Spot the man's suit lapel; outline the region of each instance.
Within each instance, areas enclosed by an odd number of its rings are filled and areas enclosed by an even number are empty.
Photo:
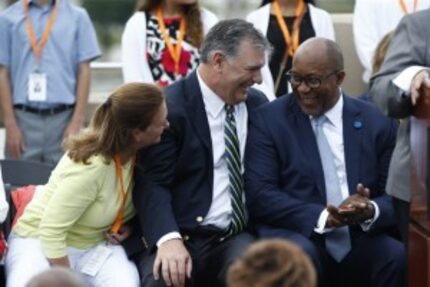
[[[196,72],[194,71],[188,78],[185,82],[185,89],[184,93],[187,100],[187,104],[186,109],[191,122],[198,136],[207,150],[207,151],[212,163],[213,162],[212,155],[212,145],[209,127],[207,116],[200,87],[198,81]]]
[[[326,198],[324,176],[322,169],[322,166],[316,141],[314,133],[308,116],[301,111],[300,107],[294,98],[291,108],[292,112],[288,118],[292,125],[291,126],[295,127],[295,132],[297,139],[298,147],[301,148],[304,156],[303,161],[312,168],[314,173],[313,175],[316,179],[318,189],[321,197],[325,202]]]
[[[344,148],[345,162],[348,182],[348,186],[350,193],[356,193],[356,188],[355,184],[359,182],[359,173],[361,162],[361,147],[363,143],[363,129],[366,128],[362,119],[361,118],[361,113],[354,103],[355,100],[344,95],[343,120],[343,126]]]

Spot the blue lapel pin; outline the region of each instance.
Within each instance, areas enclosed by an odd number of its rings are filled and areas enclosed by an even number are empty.
[[[355,120],[353,123],[353,127],[357,129],[361,129],[363,125],[362,121],[358,120]]]

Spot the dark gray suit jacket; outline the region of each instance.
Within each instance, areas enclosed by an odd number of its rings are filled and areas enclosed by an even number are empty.
[[[410,150],[410,123],[409,119],[412,109],[409,91],[403,91],[393,84],[392,80],[396,78],[402,71],[409,67],[415,66],[430,67],[430,30],[429,26],[430,12],[430,8],[422,11],[405,16],[397,27],[383,64],[380,71],[370,80],[370,99],[381,109],[384,114],[394,118],[402,119],[398,130],[397,141],[390,167],[386,190],[386,192],[399,199],[406,201],[410,200],[411,155]]]

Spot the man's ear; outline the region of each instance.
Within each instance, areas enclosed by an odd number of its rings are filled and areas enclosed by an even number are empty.
[[[212,55],[211,60],[213,66],[217,71],[221,71],[223,64],[225,60],[225,57],[223,53],[219,51],[214,51]]]
[[[346,74],[343,70],[337,73],[337,85],[340,86],[341,86],[341,85],[343,82],[345,78]]]

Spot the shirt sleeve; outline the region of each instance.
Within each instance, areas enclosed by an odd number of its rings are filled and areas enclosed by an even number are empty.
[[[369,219],[362,223],[360,225],[363,231],[366,232],[370,230],[375,221],[379,218],[380,212],[379,207],[377,203],[373,201],[370,201],[370,202],[374,207],[375,212],[373,218]]]
[[[164,243],[170,240],[175,239],[182,239],[182,238],[179,232],[173,231],[175,232],[170,232],[161,237],[156,243],[157,247],[159,247]]]
[[[80,163],[72,163],[64,169],[59,176],[61,177],[42,217],[39,228],[39,234],[43,252],[47,258],[59,258],[67,255],[66,250],[67,246],[66,241],[68,230],[77,222],[80,217],[96,199],[101,187],[101,183],[105,174],[103,166],[99,163],[92,163],[87,165]]]
[[[100,57],[101,53],[97,40],[96,33],[93,25],[91,21],[87,12],[84,9],[78,18],[78,33],[77,38],[78,60],[79,62],[90,61],[94,60],[99,57]]]
[[[317,222],[317,224],[315,228],[314,227],[314,232],[318,233],[319,234],[324,234],[329,232],[333,230],[335,228],[327,227],[326,226],[326,222],[329,214],[326,208],[321,213]],[[379,218],[380,212],[379,207],[376,202],[372,201],[370,201],[373,206],[374,206],[375,212],[373,218],[369,219],[362,223],[360,225],[363,231],[365,232],[369,231],[374,223]]]
[[[0,65],[4,66],[8,68],[9,68],[11,59],[11,35],[10,24],[4,16],[0,15]]]
[[[314,232],[318,233],[319,234],[324,234],[329,232],[333,230],[335,228],[325,228],[326,224],[329,213],[328,213],[327,209],[324,209],[321,213],[318,219],[316,227],[314,228]]]
[[[379,41],[382,36],[378,34],[377,23],[379,19],[376,13],[373,1],[363,0],[357,0],[355,3],[353,23],[353,32],[355,48],[359,59],[365,71],[363,78],[365,82],[369,81],[370,74],[372,73],[372,60],[374,52]],[[375,5],[377,5],[377,1],[375,1]]]
[[[409,94],[411,85],[413,79],[421,70],[428,69],[427,67],[421,66],[412,66],[403,70],[397,77],[393,79],[393,84],[406,93]]]
[[[140,37],[146,37],[146,23],[142,19],[144,15],[135,13],[126,23],[122,36],[121,48],[122,56],[122,69],[124,81],[125,83],[134,82],[153,82],[149,74],[145,76],[145,69],[148,65],[146,57],[145,47],[142,47]]]

